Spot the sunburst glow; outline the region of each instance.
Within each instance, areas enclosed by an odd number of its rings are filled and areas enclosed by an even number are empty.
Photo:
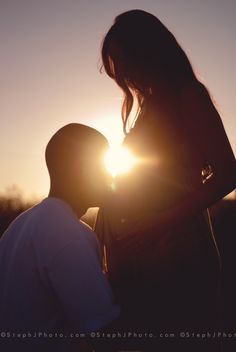
[[[134,155],[128,149],[121,146],[111,146],[110,148],[105,155],[105,165],[107,169],[112,175],[114,177],[120,174],[126,173],[130,171],[133,168],[137,161]]]

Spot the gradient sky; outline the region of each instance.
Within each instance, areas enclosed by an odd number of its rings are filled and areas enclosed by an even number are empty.
[[[100,43],[116,15],[127,10],[138,8],[148,11],[159,17],[174,34],[187,53],[195,70],[209,89],[221,114],[224,125],[234,151],[236,153],[236,139],[235,62],[235,28],[236,0],[118,0],[0,0],[0,42],[1,46],[0,65],[0,112],[1,116],[0,149],[1,168],[0,173],[0,192],[4,192],[6,188],[14,184],[18,185],[26,197],[35,196],[46,196],[49,183],[44,158],[44,149],[49,139],[56,130],[69,122],[80,122],[96,127],[113,140],[121,140],[122,136],[120,118],[120,110],[122,94],[112,81],[104,74],[99,74]]]

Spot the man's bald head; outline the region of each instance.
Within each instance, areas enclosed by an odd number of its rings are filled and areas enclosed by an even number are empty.
[[[105,137],[95,129],[79,124],[73,123],[63,127],[55,133],[49,142],[46,148],[46,162],[50,177],[51,184],[49,196],[57,197],[63,199],[72,205],[77,212],[77,214],[81,213],[81,203],[85,209],[89,207],[100,206],[109,189],[111,180],[105,168],[104,161],[104,155],[108,148],[108,143]]]
[[[45,154],[46,158],[46,162],[51,179],[51,181],[55,181],[58,179],[68,178],[74,170],[80,168],[83,173],[83,169],[89,165],[94,163],[99,154],[106,149],[107,149],[108,145],[107,141],[103,135],[93,128],[81,124],[71,123],[58,130],[52,137],[48,143]]]

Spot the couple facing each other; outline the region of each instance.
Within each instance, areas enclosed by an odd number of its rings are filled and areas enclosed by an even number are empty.
[[[124,92],[122,114],[125,136],[124,145],[133,151],[143,162],[138,163],[129,174],[117,178],[114,192],[106,197],[110,180],[103,167],[102,156],[107,146],[105,138],[93,129],[77,124],[70,124],[59,130],[51,139],[46,150],[46,159],[51,181],[49,197],[16,219],[6,232],[0,242],[1,306],[1,326],[9,329],[22,330],[71,331],[88,332],[101,329],[107,326],[132,328],[142,331],[167,328],[174,329],[196,328],[209,329],[219,326],[221,260],[212,229],[207,208],[233,190],[235,186],[235,159],[219,115],[205,86],[198,80],[186,55],[171,32],[154,16],[141,10],[133,10],[119,15],[105,37],[102,48],[102,60],[106,72]],[[91,206],[100,206],[95,229],[100,245],[92,231],[77,219]],[[108,282],[102,271],[99,246],[105,249],[109,280],[118,306],[114,302]],[[139,109],[131,129],[129,119],[135,98]]]

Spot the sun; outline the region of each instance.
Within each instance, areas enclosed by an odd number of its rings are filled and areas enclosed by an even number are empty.
[[[130,150],[120,145],[115,145],[117,146],[111,146],[109,150],[106,153],[104,158],[106,169],[110,172],[113,177],[115,177],[118,175],[126,173],[130,171],[134,166],[137,162],[137,160]]]

